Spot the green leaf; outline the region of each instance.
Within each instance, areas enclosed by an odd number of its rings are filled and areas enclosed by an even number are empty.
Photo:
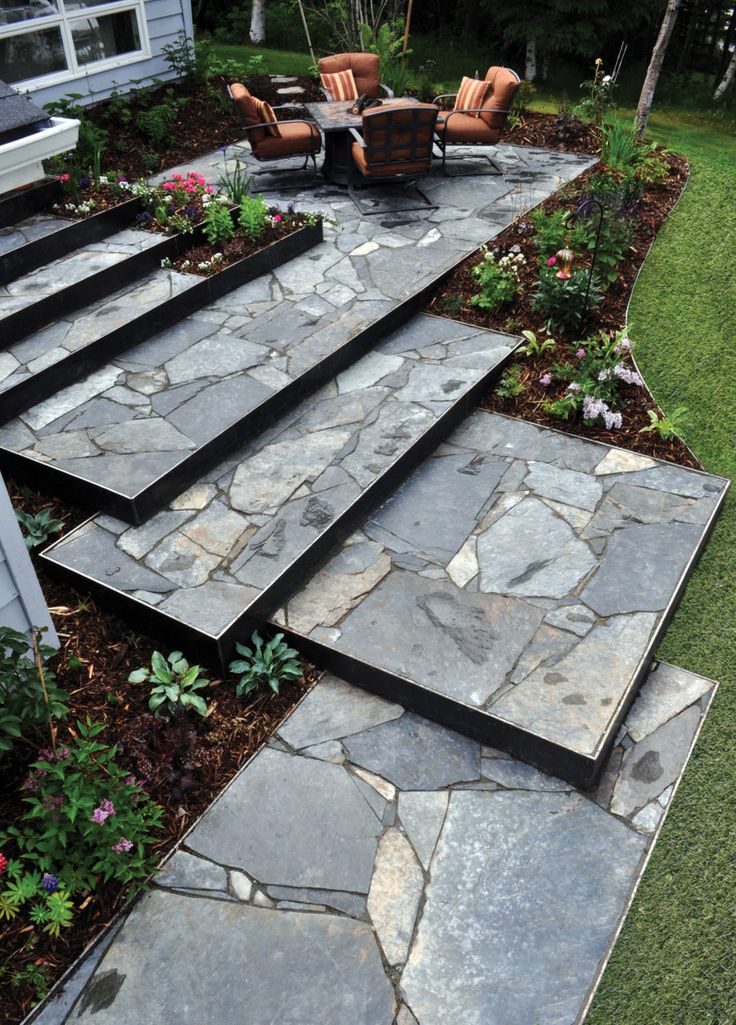
[[[131,672],[128,678],[128,682],[135,684],[140,684],[146,681],[149,675],[149,671],[145,668],[141,668],[132,672]]]
[[[172,677],[167,663],[160,651],[155,651],[152,656],[151,663],[154,675],[161,683],[171,683]]]

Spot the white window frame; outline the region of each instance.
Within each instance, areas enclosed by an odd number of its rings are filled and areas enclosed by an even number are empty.
[[[145,9],[144,0],[120,0],[114,3],[97,4],[83,9],[67,12],[64,6],[64,0],[55,0],[60,9],[58,13],[7,25],[0,26],[0,40],[52,28],[60,28],[68,69],[13,83],[13,87],[19,89],[38,89],[75,80],[109,70],[148,59],[152,56]],[[80,64],[77,59],[72,33],[73,22],[126,11],[132,11],[136,17],[140,44],[139,50],[86,64]]]

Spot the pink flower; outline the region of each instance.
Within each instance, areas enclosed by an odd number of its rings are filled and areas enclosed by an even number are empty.
[[[58,176],[58,180],[63,181],[61,182],[66,182],[70,181],[70,177],[71,177],[69,173],[65,173]]]
[[[273,216],[273,219],[274,223],[278,223],[282,222],[282,218],[281,215],[277,214]]]
[[[580,347],[576,352],[576,358],[581,359],[585,357],[586,353],[584,348]]]
[[[134,847],[133,843],[124,837],[121,837],[117,843],[113,845],[112,850],[116,853],[127,853]]]
[[[553,378],[551,373],[548,372],[539,377],[539,381],[543,386],[547,387],[551,383]]]
[[[176,186],[171,182],[163,182],[162,189],[168,192],[170,192],[174,190]]]
[[[546,265],[549,267],[555,266],[557,261],[555,256],[551,256],[546,262]]]

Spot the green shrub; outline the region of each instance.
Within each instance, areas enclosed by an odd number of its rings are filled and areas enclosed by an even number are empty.
[[[15,742],[21,739],[30,739],[30,735],[48,726],[52,718],[64,719],[68,713],[68,694],[56,685],[54,673],[44,666],[43,660],[54,654],[54,649],[39,642],[43,631],[36,631],[30,643],[26,635],[8,627],[0,627],[0,756],[11,750]]]
[[[22,531],[26,547],[30,550],[47,541],[52,534],[57,533],[63,528],[63,521],[52,516],[51,508],[46,508],[34,515],[25,512],[19,509],[15,509],[15,514]]]
[[[530,214],[529,219],[535,230],[535,239],[538,250],[540,262],[545,262],[554,255],[568,243],[572,251],[577,251],[583,245],[585,232],[584,228],[578,224],[569,224],[572,217],[571,212],[564,209],[558,209],[548,215],[539,207]]]
[[[239,224],[245,235],[250,241],[255,242],[259,240],[266,229],[268,214],[268,208],[261,195],[255,197],[246,194],[242,199],[240,205]]]
[[[42,873],[49,874],[56,884],[53,894],[61,904],[74,892],[94,889],[99,877],[127,885],[143,883],[155,867],[155,857],[150,850],[162,818],[162,810],[151,801],[134,778],[115,761],[116,748],[107,746],[98,739],[105,727],[88,721],[77,723],[77,736],[56,750],[42,749],[22,787],[26,808],[19,824],[0,833],[0,844],[4,850],[14,847],[18,852],[22,868],[34,878]],[[32,900],[38,889],[34,888],[19,904]],[[45,922],[43,907],[32,921]]]
[[[230,240],[234,236],[235,227],[229,209],[219,202],[209,203],[204,221],[203,231],[208,242],[214,246],[220,245]]]
[[[553,269],[542,268],[537,288],[532,299],[532,309],[546,318],[546,328],[549,333],[564,332],[575,332],[582,326],[585,310],[585,299],[588,288],[588,270],[582,269],[573,272],[569,280],[559,279]],[[594,279],[591,283],[588,305],[588,310],[600,303],[602,297]]]

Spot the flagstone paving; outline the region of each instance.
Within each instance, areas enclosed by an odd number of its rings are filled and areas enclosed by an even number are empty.
[[[488,739],[501,737],[530,759],[578,779],[578,771],[593,775],[666,623],[666,616],[713,521],[729,483],[723,479],[479,410],[473,413],[343,545],[273,619],[299,637],[318,642],[317,657],[390,696],[412,694],[417,708],[450,722],[470,723]],[[570,755],[569,766],[559,760],[561,751]],[[467,715],[461,720],[451,718],[459,709]],[[519,736],[501,731],[511,725]]]
[[[30,306],[40,298],[55,294],[62,289],[89,278],[97,272],[113,266],[128,257],[160,243],[162,237],[153,233],[129,229],[125,229],[108,236],[105,240],[88,244],[81,248],[9,283],[0,287],[0,317]]]
[[[66,227],[71,223],[68,219],[64,219],[48,213],[39,213],[31,216],[15,224],[0,228],[0,256],[6,253],[17,249],[26,244],[47,236]]]
[[[19,456],[29,476],[36,461],[107,490],[116,513],[135,520],[135,513],[121,510],[120,494],[130,504],[165,473],[194,462],[204,447],[286,387],[343,350],[348,363],[347,343],[390,313],[529,208],[590,165],[589,157],[505,147],[502,156],[508,174],[474,179],[431,177],[426,183],[441,208],[424,213],[361,218],[343,191],[323,185],[298,192],[294,198],[299,210],[323,211],[337,223],[325,225],[325,241],[318,247],[231,293],[26,411],[0,429],[0,449]],[[0,355],[0,394],[97,340],[102,334],[200,280],[195,276],[160,270],[130,287],[30,336]],[[188,164],[215,181],[224,169],[222,152]],[[270,203],[281,199],[278,189],[263,194]]]
[[[256,608],[268,614],[289,592],[283,579],[373,486],[454,409],[464,412],[466,398],[517,345],[519,339],[432,316],[419,315],[297,407],[213,469],[139,528],[102,514],[69,534],[45,556],[57,567],[64,566],[94,582],[175,618],[203,636],[220,638],[236,620],[251,616],[239,629],[247,633],[257,623]],[[216,431],[219,423],[218,400],[205,391],[183,403],[170,426],[188,444],[201,418],[204,430]],[[136,473],[152,472],[152,467],[135,453],[136,434],[130,433],[130,455],[111,458],[108,471],[128,480]],[[155,344],[148,343],[129,354],[130,368],[141,366],[139,351]],[[94,426],[86,430],[101,444],[107,429]],[[167,366],[170,379],[181,355],[173,354]],[[222,346],[223,360],[233,364],[233,352]],[[214,347],[209,352],[210,367],[220,350]],[[477,478],[481,487],[490,485],[482,474]],[[150,422],[131,420],[129,428]],[[182,344],[191,341],[182,330]]]
[[[88,958],[37,1019],[37,1025],[200,1025],[211,1021],[223,1025],[401,1025],[573,1025],[582,1019],[714,692],[714,683],[662,663],[652,672],[620,733],[598,788],[587,794],[506,755],[420,718],[400,707],[326,674],[201,819],[112,938]],[[195,958],[181,956],[185,936],[196,945]]]

